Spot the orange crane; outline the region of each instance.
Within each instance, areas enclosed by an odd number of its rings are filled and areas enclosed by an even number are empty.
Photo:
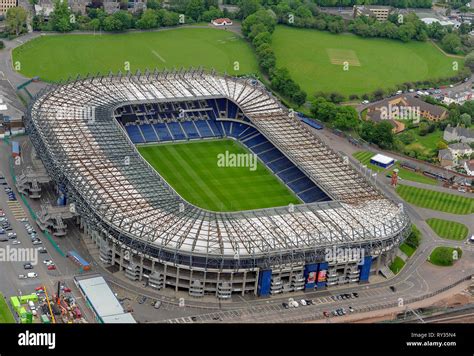
[[[56,323],[55,317],[51,307],[49,297],[47,293],[46,287],[44,285],[43,287],[43,291],[44,289],[45,296],[50,313],[52,324]]]

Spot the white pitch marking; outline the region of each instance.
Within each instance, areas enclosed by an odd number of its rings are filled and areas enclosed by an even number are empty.
[[[166,61],[154,50],[152,50],[152,53],[157,57],[164,63],[166,63]]]

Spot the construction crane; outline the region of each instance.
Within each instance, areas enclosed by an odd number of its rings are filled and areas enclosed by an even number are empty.
[[[48,294],[45,286],[43,286],[43,291],[44,289],[45,296],[50,313],[52,324],[56,323],[56,322],[53,311],[52,310]]]

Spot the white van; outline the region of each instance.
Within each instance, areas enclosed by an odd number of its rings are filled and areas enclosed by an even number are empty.
[[[36,278],[38,276],[37,273],[33,272],[31,272],[27,274],[27,277],[30,278]]]

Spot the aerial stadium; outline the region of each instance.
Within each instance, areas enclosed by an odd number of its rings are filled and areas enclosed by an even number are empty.
[[[170,288],[196,297],[211,295],[224,299],[236,294],[266,296],[293,291],[322,289],[337,285],[366,282],[393,258],[396,249],[410,231],[410,222],[402,207],[385,196],[342,156],[328,147],[289,110],[282,105],[259,81],[249,78],[236,78],[200,70],[163,71],[90,77],[50,86],[38,94],[29,106],[26,127],[36,151],[54,182],[64,193],[77,214],[78,224],[100,249],[100,259],[106,265],[118,267],[130,280],[143,282],[156,289]],[[145,147],[178,143],[183,145],[223,139],[231,140],[256,156],[259,163],[296,199],[293,203],[247,210],[207,208],[189,200],[139,152]],[[329,253],[336,250],[362,250],[358,258],[349,255]],[[253,188],[242,183],[244,190]]]

